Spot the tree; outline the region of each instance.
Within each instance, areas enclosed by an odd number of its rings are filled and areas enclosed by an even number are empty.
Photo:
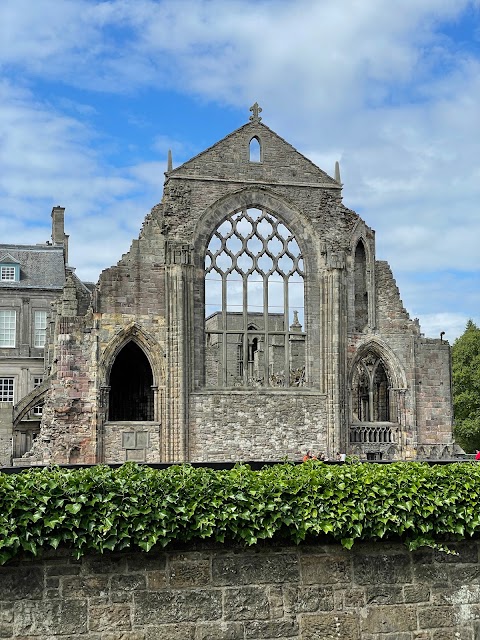
[[[464,333],[455,340],[452,349],[452,368],[453,396],[455,421],[454,432],[458,442],[468,453],[480,448],[480,328],[475,325],[473,321],[469,320]]]

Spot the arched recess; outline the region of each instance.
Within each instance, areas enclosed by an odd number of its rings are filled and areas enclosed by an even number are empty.
[[[103,396],[101,402],[103,408],[105,420],[114,421],[128,420],[133,421],[160,421],[157,393],[158,388],[163,385],[163,352],[156,340],[134,322],[116,335],[106,348],[101,359],[99,369]]]
[[[350,423],[387,422],[398,424],[403,424],[405,411],[404,398],[407,386],[405,373],[392,350],[378,339],[372,339],[362,344],[359,348],[351,367],[348,387],[350,391]]]
[[[363,332],[368,325],[368,318],[369,300],[367,274],[367,256],[364,243],[361,238],[357,243],[354,256],[354,328],[356,332]]]
[[[154,402],[153,373],[149,362],[143,351],[132,339],[126,343],[117,355],[111,367],[109,384],[110,388],[108,414],[108,421],[154,421]]]
[[[249,161],[251,162],[258,163],[262,162],[262,149],[261,142],[258,136],[254,136],[250,141],[249,146]]]
[[[349,295],[349,331],[361,333],[374,328],[376,324],[375,291],[375,252],[374,237],[371,231],[362,220],[358,220],[352,232],[350,243],[350,249],[352,258],[351,265]]]
[[[195,364],[195,375],[201,386],[261,386],[269,381],[267,386],[314,386],[319,383],[322,364],[319,351],[321,322],[319,305],[312,302],[318,297],[322,268],[326,262],[321,250],[321,243],[316,242],[316,232],[307,217],[284,198],[280,198],[266,188],[248,187],[224,197],[208,208],[198,221],[193,236],[195,267],[195,289],[198,293],[198,302],[194,309],[194,326],[195,344],[192,354]],[[207,264],[206,253],[213,237],[217,234],[220,248],[218,254],[231,252],[232,265],[220,270],[217,277],[219,283],[223,280],[227,286],[230,277],[239,281],[247,275],[241,263],[249,235],[240,238],[240,247],[229,248],[228,239],[229,231],[223,229],[223,224],[228,220],[234,237],[244,222],[252,225],[252,237],[265,221],[265,215],[247,212],[254,209],[272,216],[272,228],[271,237],[288,233],[297,242],[302,261],[301,269],[298,274],[303,280],[304,293],[303,300],[304,310],[297,310],[293,304],[288,310],[293,316],[272,332],[270,342],[266,326],[260,326],[255,316],[255,329],[248,329],[248,323],[253,320],[248,309],[242,325],[245,330],[264,334],[240,337],[238,330],[229,342],[225,336],[223,348],[219,343],[218,335],[225,331],[223,326],[205,327],[205,312],[208,306],[205,296],[205,273],[207,269],[216,270],[218,265]],[[226,353],[243,351],[243,356],[234,359],[243,361],[242,365],[236,365],[222,375],[215,352],[222,349]],[[276,353],[286,354],[291,353],[291,360],[303,358],[307,367],[292,365],[289,379],[287,362],[271,372],[266,361],[273,362]],[[268,374],[250,376],[245,374],[240,381],[233,379],[241,372],[252,370],[256,372],[257,368],[268,370]],[[270,236],[259,234],[264,254],[268,253],[264,244],[270,242]],[[274,264],[283,250],[278,254],[272,253]],[[210,247],[211,257],[215,257],[217,252]],[[242,286],[248,295],[249,283]],[[263,273],[264,280],[273,275],[273,269],[270,275]],[[285,227],[280,234],[276,233],[280,226]],[[286,346],[283,352],[279,340]],[[210,368],[212,373],[209,377],[206,371]],[[271,283],[272,291],[278,285]],[[219,284],[219,296],[223,287]],[[296,321],[293,312],[298,311]],[[278,341],[272,334],[278,333]],[[254,257],[253,264],[258,265]],[[284,277],[279,273],[279,280]]]

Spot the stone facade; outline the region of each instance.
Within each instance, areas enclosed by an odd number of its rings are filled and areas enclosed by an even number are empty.
[[[68,277],[56,310],[48,364],[49,381],[39,438],[23,463],[120,462],[130,458],[162,462],[298,458],[305,450],[352,453],[371,458],[396,459],[453,455],[449,344],[422,337],[418,321],[409,319],[388,263],[375,260],[375,234],[356,213],[343,206],[339,170],[332,179],[261,122],[256,110],[248,123],[185,164],[167,171],[162,201],[146,217],[140,234],[117,265],[103,271],[90,299],[78,283]],[[252,154],[252,143],[260,148],[260,156]]]
[[[304,640],[476,640],[480,637],[480,573],[477,540],[454,545],[459,555],[448,555],[430,550],[409,553],[401,544],[356,544],[350,552],[334,545],[277,548],[269,547],[251,549],[208,546],[148,553],[111,553],[74,560],[61,550],[49,552],[44,559],[18,561],[0,568],[0,637],[15,640],[70,640],[81,638],[92,640],[261,640],[281,639]]]
[[[0,244],[0,465],[10,465],[13,458],[20,457],[31,448],[33,440],[39,431],[43,400],[45,371],[44,350],[52,320],[52,305],[64,288],[67,272],[74,278],[73,271],[67,266],[68,238],[64,232],[64,208],[55,206],[52,211],[52,240],[44,244],[30,245]],[[29,394],[35,389],[40,396],[32,403],[28,402]]]

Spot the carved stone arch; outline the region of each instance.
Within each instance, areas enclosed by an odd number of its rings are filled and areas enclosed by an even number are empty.
[[[417,458],[422,459],[428,458],[424,447],[423,446],[419,446],[417,450]]]
[[[320,309],[313,304],[320,280],[318,264],[325,259],[320,250],[320,243],[315,241],[315,230],[307,217],[284,198],[264,187],[250,186],[221,198],[206,210],[195,226],[193,237],[195,264],[195,288],[200,299],[194,310],[195,347],[193,356],[198,364],[198,377],[208,388],[225,387],[280,386],[285,387],[309,384],[311,379],[320,379],[317,371],[312,377],[306,367],[318,367],[318,358],[314,366],[305,354],[310,340],[319,343]],[[230,314],[237,313],[239,334],[243,334],[243,358],[233,357],[234,344],[227,325],[235,320]],[[260,306],[248,307],[250,280],[251,275],[263,293]],[[259,313],[263,319],[257,329],[263,335],[249,342],[248,323]],[[274,312],[262,306],[276,285],[279,293]],[[229,291],[234,289],[236,283],[229,285],[234,279],[243,296],[229,307]],[[251,350],[257,355],[248,358],[249,346],[255,342],[265,347]],[[263,268],[259,262],[268,253],[272,266]],[[261,243],[258,253],[247,246],[251,241]],[[252,230],[243,236],[240,229],[242,224],[250,225]],[[242,267],[241,261],[248,253],[251,267]],[[262,234],[261,225],[273,225],[273,231]],[[267,253],[267,244],[276,242],[278,246]],[[279,261],[284,260],[291,265],[283,271]],[[223,256],[230,264],[224,267],[219,256]],[[249,362],[251,367],[239,365],[238,361]],[[232,239],[237,243],[230,251],[229,245]],[[220,293],[217,284],[220,280],[222,285]]]
[[[158,389],[163,380],[163,352],[157,341],[140,326],[133,321],[118,333],[110,342],[102,355],[99,366],[100,378],[100,402],[103,412],[103,422],[141,421],[142,422],[161,421]]]
[[[20,400],[13,408],[13,425],[17,426],[27,413],[36,406],[42,404],[48,393],[54,376],[51,375],[44,379],[40,385],[36,387]]]
[[[197,222],[193,236],[193,241],[195,257],[198,266],[203,268],[203,261],[206,248],[213,233],[226,217],[233,212],[247,208],[267,209],[280,218],[291,231],[295,237],[302,251],[304,258],[306,278],[311,273],[315,273],[324,258],[317,249],[317,245],[314,241],[316,231],[306,216],[285,198],[281,198],[267,188],[247,187],[236,192],[228,194],[209,207]]]
[[[156,387],[163,385],[164,375],[164,365],[163,350],[155,338],[148,333],[137,322],[133,322],[116,334],[109,343],[102,354],[99,364],[99,381],[102,386],[108,386],[112,366],[118,353],[124,348],[127,343],[131,341],[137,344],[144,353],[150,364],[153,376],[153,383]]]
[[[359,241],[363,242],[367,260],[367,264],[371,267],[374,263],[375,257],[374,252],[374,248],[372,240],[367,239],[367,228],[365,224],[362,220],[358,220],[354,227],[351,235],[350,246],[350,251],[353,256]]]
[[[403,414],[404,408],[401,398],[407,387],[405,372],[394,353],[384,342],[375,337],[363,342],[359,347],[350,367],[348,385],[350,391],[349,410],[351,422],[391,422],[403,425]]]
[[[371,337],[360,344],[358,347],[350,368],[349,383],[351,385],[355,367],[358,361],[370,353],[376,354],[387,366],[392,378],[392,384],[398,389],[403,390],[407,390],[407,381],[405,372],[393,350],[383,341],[376,337]]]
[[[440,446],[438,445],[431,445],[427,457],[430,459],[435,460],[440,458]]]
[[[397,448],[393,445],[389,447],[388,448],[386,452],[386,459],[389,460],[394,460],[397,452]]]
[[[350,245],[350,283],[349,290],[351,298],[350,307],[350,330],[357,332],[362,332],[369,328],[374,328],[376,323],[375,290],[375,268],[374,245],[372,240],[367,238],[367,228],[363,222],[358,221],[351,236]]]
[[[441,458],[439,459],[450,459],[452,456],[450,448],[448,445],[445,445],[442,450],[439,457]]]

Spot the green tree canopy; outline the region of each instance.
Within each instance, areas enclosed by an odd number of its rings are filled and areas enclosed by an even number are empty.
[[[460,445],[467,451],[472,452],[480,448],[480,330],[473,321],[469,320],[464,333],[454,342],[452,349],[452,366],[453,394],[455,421],[455,435]]]

